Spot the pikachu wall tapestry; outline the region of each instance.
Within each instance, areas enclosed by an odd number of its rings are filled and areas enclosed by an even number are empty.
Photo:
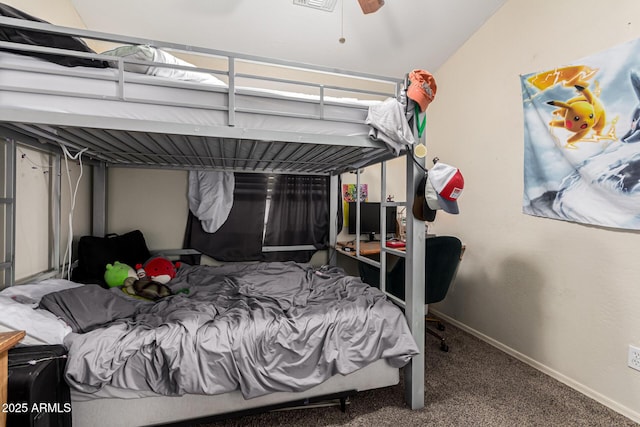
[[[640,38],[558,68],[521,75],[525,132],[524,183],[523,213],[531,215],[615,228],[640,229]]]

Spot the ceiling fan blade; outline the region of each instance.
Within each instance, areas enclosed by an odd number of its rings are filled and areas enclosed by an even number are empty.
[[[362,10],[364,14],[367,14],[375,12],[381,8],[384,4],[384,0],[358,0],[359,3]]]

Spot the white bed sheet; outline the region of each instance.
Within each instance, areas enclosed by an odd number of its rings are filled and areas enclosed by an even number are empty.
[[[26,330],[26,336],[19,345],[62,344],[65,336],[72,331],[70,326],[49,311],[37,308],[42,297],[50,293],[83,285],[62,279],[49,279],[38,283],[13,286],[0,291],[0,327],[4,331]]]
[[[183,82],[160,77],[125,72],[125,101],[118,99],[117,71],[113,69],[100,69],[79,67],[69,68],[29,56],[0,52],[0,109],[14,109],[19,111],[48,112],[84,116],[129,119],[152,122],[175,123],[203,126],[228,126],[228,116],[226,110],[229,103],[228,88],[194,82]],[[241,128],[304,133],[352,136],[368,134],[368,126],[364,124],[369,105],[380,101],[363,101],[352,98],[325,97],[323,114],[324,120],[320,120],[321,109],[318,96],[273,90],[237,87],[235,99],[235,126]],[[63,70],[65,75],[55,73]]]

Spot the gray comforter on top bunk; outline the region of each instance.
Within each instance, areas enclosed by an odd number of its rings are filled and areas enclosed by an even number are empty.
[[[173,290],[185,288],[190,292],[167,297],[156,303],[136,302],[132,314],[109,323],[92,325],[90,302],[73,288],[50,297],[72,323],[82,324],[89,332],[69,334],[64,341],[69,350],[66,379],[77,390],[91,393],[108,384],[115,387],[156,392],[163,395],[200,394],[216,394],[239,389],[246,399],[277,391],[303,391],[337,374],[348,374],[383,357],[394,367],[404,366],[418,350],[401,310],[389,301],[383,293],[334,267],[315,269],[305,264],[287,263],[265,263],[216,267],[183,265],[170,283]],[[125,301],[117,290],[116,306]],[[108,311],[127,312],[111,305]]]

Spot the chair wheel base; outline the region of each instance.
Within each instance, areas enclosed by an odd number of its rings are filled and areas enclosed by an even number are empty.
[[[440,341],[440,350],[445,352],[449,352],[449,348],[447,344],[444,336],[439,334],[433,330],[429,328],[426,328],[425,331],[436,338]],[[443,324],[443,328],[444,330],[444,326]]]

